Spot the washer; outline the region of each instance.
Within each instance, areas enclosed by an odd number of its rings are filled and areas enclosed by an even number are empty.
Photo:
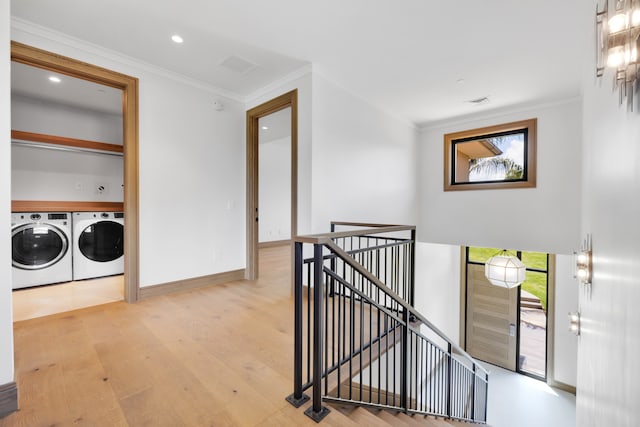
[[[71,213],[12,213],[12,288],[17,289],[34,286],[63,282],[72,281],[72,255],[71,246],[72,226]]]
[[[73,216],[73,280],[79,280],[120,274],[124,273],[124,214],[120,212],[75,212]]]

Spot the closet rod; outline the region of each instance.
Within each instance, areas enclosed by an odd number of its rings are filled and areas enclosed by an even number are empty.
[[[41,143],[37,142],[20,140],[12,139],[11,142],[16,145],[35,148],[39,148],[62,151],[69,152],[86,153],[90,153],[113,156],[122,157],[124,153],[100,150],[96,149],[76,147],[59,145],[47,143]]]

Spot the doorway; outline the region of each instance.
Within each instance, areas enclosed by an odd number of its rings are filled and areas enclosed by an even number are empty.
[[[464,339],[467,351],[476,358],[513,371],[542,380],[546,380],[550,371],[549,361],[552,355],[553,321],[553,282],[554,256],[545,253],[517,251],[509,251],[509,255],[517,256],[526,266],[526,281],[519,286],[509,289],[491,285],[484,275],[484,263],[492,256],[503,251],[492,248],[466,247],[465,252],[465,291],[466,301]]]
[[[247,111],[246,122],[247,129],[246,172],[247,189],[246,214],[247,224],[246,231],[247,245],[245,277],[248,281],[258,279],[259,246],[260,236],[259,222],[260,218],[259,203],[260,196],[259,185],[260,141],[261,119],[283,110],[290,109],[290,231],[290,238],[297,234],[297,159],[298,155],[297,126],[297,90],[293,90]]]
[[[127,219],[124,228],[124,299],[128,302],[136,302],[139,297],[139,267],[138,244],[139,237],[138,214],[138,79],[66,57],[12,41],[11,46],[11,60],[17,63],[84,80],[117,89],[122,91],[122,146],[123,158],[123,210]],[[48,202],[40,202],[39,209],[50,210]]]
[[[258,157],[259,171],[259,248],[278,246],[290,243],[291,233],[291,108],[287,107],[274,113],[259,118],[259,153]]]

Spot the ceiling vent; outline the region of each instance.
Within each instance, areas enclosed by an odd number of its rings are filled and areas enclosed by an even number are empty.
[[[474,105],[482,105],[486,104],[490,102],[489,98],[487,96],[479,98],[475,99],[473,99],[466,102],[473,104]]]
[[[257,67],[257,65],[249,61],[235,55],[231,55],[219,63],[219,65],[232,71],[241,74],[245,74]]]

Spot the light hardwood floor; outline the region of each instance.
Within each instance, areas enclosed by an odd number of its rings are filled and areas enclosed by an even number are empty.
[[[124,300],[124,275],[113,276],[65,283],[17,290],[12,292],[13,304],[13,318],[14,322],[45,316],[117,301]]]
[[[17,426],[27,427],[80,425],[91,426],[281,426],[317,425],[283,399],[292,391],[292,360],[293,306],[290,294],[290,263],[289,246],[260,250],[260,280],[242,281],[153,298],[133,305],[118,302],[15,323],[15,359],[20,411],[0,420],[0,427]],[[337,410],[322,423],[328,425],[357,425]]]

